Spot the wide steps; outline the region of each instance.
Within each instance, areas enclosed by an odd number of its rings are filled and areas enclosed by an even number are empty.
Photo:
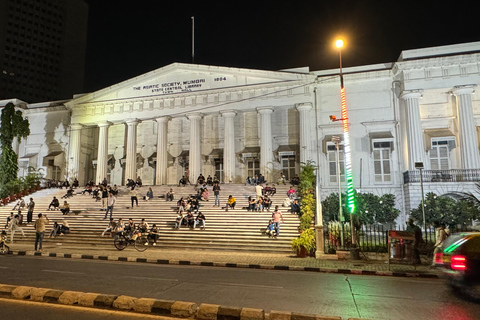
[[[117,220],[120,216],[126,221],[130,218],[134,219],[135,223],[139,223],[141,218],[145,218],[150,226],[155,223],[160,231],[159,248],[189,248],[219,250],[265,251],[290,252],[291,240],[297,236],[299,221],[296,215],[288,213],[286,208],[279,208],[283,213],[285,222],[281,227],[281,235],[276,239],[271,239],[261,233],[268,223],[275,205],[281,206],[289,186],[277,186],[277,194],[272,197],[272,207],[270,212],[249,212],[241,208],[248,206],[248,196],[255,196],[255,190],[253,186],[238,185],[222,185],[220,204],[224,206],[230,193],[237,199],[236,209],[226,212],[220,208],[213,206],[214,200],[212,191],[210,201],[201,202],[200,210],[206,215],[207,230],[191,229],[183,227],[178,230],[173,229],[177,214],[172,207],[176,207],[176,199],[196,193],[192,186],[183,187],[167,186],[151,186],[155,196],[151,201],[143,201],[142,196],[148,191],[148,185],[138,189],[139,207],[130,208],[131,203],[128,189],[121,187],[114,209],[113,217]],[[45,234],[45,243],[60,243],[65,245],[108,246],[113,246],[113,238],[100,236],[108,224],[108,220],[103,220],[104,211],[100,210],[102,202],[93,200],[92,196],[77,194],[84,189],[80,188],[74,196],[68,199],[72,212],[79,213],[65,216],[58,211],[46,211],[52,197],[56,196],[62,205],[64,200],[59,198],[66,193],[66,189],[45,189],[25,197],[25,201],[32,197],[36,203],[34,215],[34,221],[39,212],[46,213],[51,221],[50,225]],[[64,218],[68,221],[72,232],[67,235],[54,238],[48,238],[53,221],[61,222]],[[16,232],[14,241],[21,243],[34,243],[34,231],[32,225],[23,227],[27,237],[23,240],[20,233]],[[0,208],[0,223],[4,224],[14,205],[13,203]],[[175,201],[171,202],[157,196],[166,193],[172,187],[175,192]],[[26,211],[22,212],[26,221]]]

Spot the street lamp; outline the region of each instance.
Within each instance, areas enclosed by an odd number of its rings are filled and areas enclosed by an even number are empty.
[[[340,74],[340,86],[341,84],[340,92],[341,100],[342,118],[340,119],[331,118],[332,121],[343,121],[344,143],[345,171],[347,186],[346,190],[347,196],[346,203],[350,214],[351,232],[352,247],[351,252],[351,257],[354,259],[359,259],[359,255],[356,242],[355,228],[353,222],[353,215],[355,212],[356,207],[355,202],[355,197],[353,183],[353,179],[350,144],[348,122],[346,99],[343,75],[342,64],[341,49],[345,43],[340,39],[336,41],[336,45],[339,50]]]
[[[422,199],[421,200],[422,213],[423,217],[423,222],[425,233],[425,237],[427,237],[427,230],[426,226],[425,209],[424,193],[423,182],[423,175],[422,171],[424,168],[423,162],[415,162],[415,168],[420,170],[420,182]]]
[[[338,221],[340,222],[341,226],[341,246],[344,247],[344,238],[343,223],[344,219],[343,214],[341,186],[340,155],[339,149],[339,145],[342,139],[338,136],[333,136],[331,141],[335,144],[336,148],[336,152],[337,156],[336,155],[337,175],[339,191],[338,193],[339,195],[339,204]]]

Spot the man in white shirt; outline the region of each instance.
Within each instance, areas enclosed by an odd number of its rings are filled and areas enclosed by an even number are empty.
[[[110,219],[112,219],[113,211],[113,209],[116,199],[111,192],[110,194],[109,192],[107,200],[107,207],[105,213],[105,215],[103,219],[105,220],[107,217],[108,212],[110,212]]]

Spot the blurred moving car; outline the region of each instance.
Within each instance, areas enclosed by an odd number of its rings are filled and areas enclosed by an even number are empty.
[[[449,286],[458,290],[467,297],[476,301],[480,301],[480,232],[454,233],[446,239],[442,246],[442,252],[435,255],[435,265],[441,269],[446,280]]]

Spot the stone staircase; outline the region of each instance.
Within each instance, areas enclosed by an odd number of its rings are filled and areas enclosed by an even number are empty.
[[[141,218],[145,218],[149,225],[156,224],[160,231],[160,239],[157,246],[161,248],[228,250],[234,250],[256,252],[291,252],[290,244],[292,239],[298,236],[299,218],[294,214],[288,213],[286,208],[281,207],[289,186],[277,186],[277,194],[272,197],[272,209],[279,204],[286,223],[282,223],[280,236],[275,239],[269,238],[261,232],[267,225],[273,210],[269,212],[249,212],[242,208],[247,206],[248,195],[255,196],[255,187],[236,184],[222,184],[220,195],[222,207],[226,202],[228,195],[232,194],[237,199],[236,209],[226,212],[220,208],[213,206],[213,193],[210,186],[210,201],[202,201],[200,210],[206,217],[206,229],[202,231],[198,228],[193,230],[184,226],[177,230],[173,229],[175,219],[177,215],[172,207],[176,207],[176,201],[168,202],[158,196],[163,195],[172,187],[175,192],[175,200],[196,193],[193,186],[180,187],[174,186],[151,186],[154,194],[154,199],[149,201],[141,200],[147,191],[149,186],[138,188],[139,207],[130,208],[130,197],[127,188],[121,187],[116,203],[113,216],[116,220],[121,217],[126,221],[132,217],[135,223],[139,223]],[[79,194],[83,189],[76,189],[74,196],[68,199],[72,212],[67,216],[63,216],[60,211],[50,211],[46,210],[53,196],[59,198],[60,204],[64,204],[60,197],[66,193],[66,189],[44,189],[25,197],[26,202],[32,196],[36,204],[34,214],[34,222],[38,213],[46,213],[50,220],[44,240],[45,244],[92,246],[104,245],[113,247],[113,240],[110,236],[101,237],[102,232],[108,224],[108,219],[103,221],[104,213],[101,209],[101,202],[96,202],[91,196]],[[47,238],[54,221],[60,222],[66,218],[71,228],[71,234],[54,238]],[[33,248],[35,233],[32,224],[22,227],[27,237],[22,239],[21,233],[15,233],[14,243],[31,243]],[[4,227],[7,218],[15,204],[11,203],[0,208],[0,229]],[[24,219],[26,222],[26,211],[24,211]]]

